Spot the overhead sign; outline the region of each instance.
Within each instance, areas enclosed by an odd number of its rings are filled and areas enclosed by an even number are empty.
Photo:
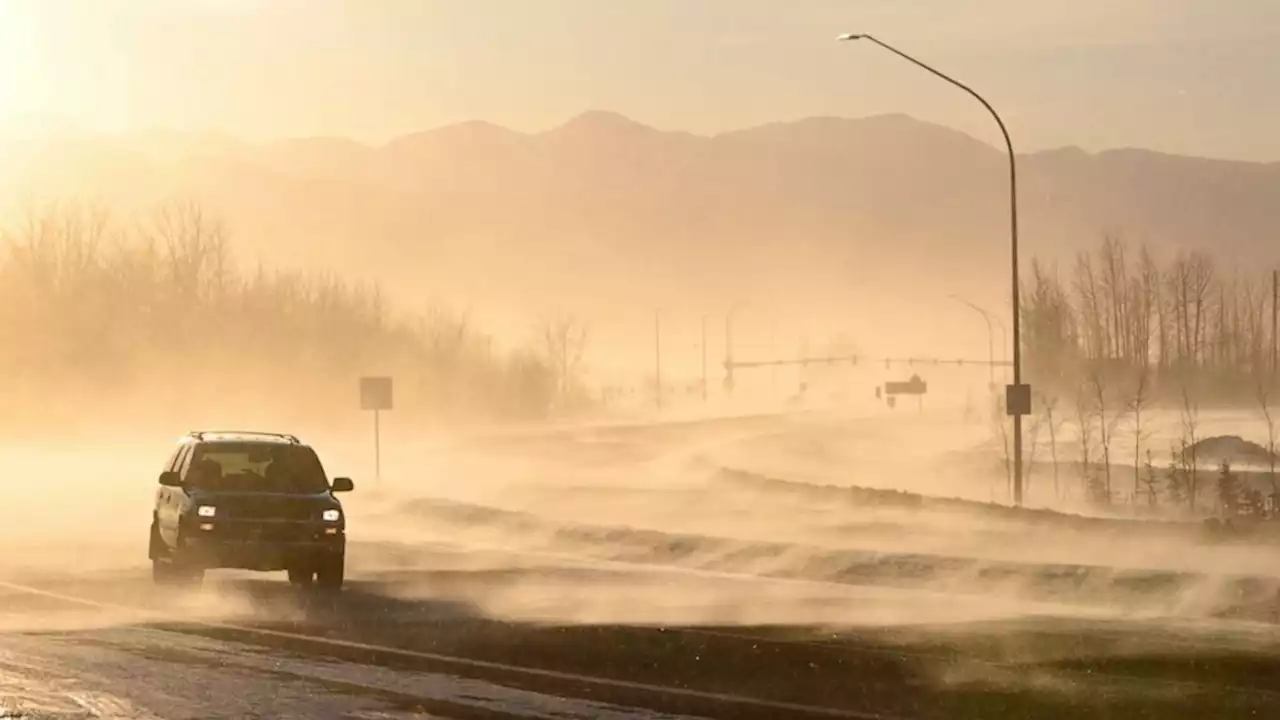
[[[389,410],[393,408],[393,388],[392,377],[362,377],[359,383],[361,409],[374,411]]]
[[[924,395],[927,391],[927,384],[917,375],[913,375],[908,381],[902,382],[886,382],[884,388],[886,395]]]

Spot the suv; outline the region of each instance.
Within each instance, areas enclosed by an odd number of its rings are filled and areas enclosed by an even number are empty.
[[[345,514],[334,493],[353,491],[350,478],[335,478],[331,485],[314,450],[291,435],[236,431],[197,431],[184,435],[160,475],[148,547],[155,582],[163,585],[200,584],[207,568],[235,568],[262,571],[287,570],[291,584],[336,591],[344,584]]]

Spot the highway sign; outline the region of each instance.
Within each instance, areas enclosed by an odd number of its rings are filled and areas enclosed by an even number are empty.
[[[1012,416],[1018,415],[1026,416],[1031,414],[1032,406],[1032,397],[1030,385],[1024,384],[1011,384],[1006,386],[1006,401],[1007,415]]]
[[[924,395],[927,391],[927,384],[917,375],[913,375],[908,381],[902,382],[889,382],[885,383],[884,390],[886,395]]]
[[[393,408],[393,388],[392,377],[361,377],[360,382],[360,401],[361,409],[374,411],[389,410]]]

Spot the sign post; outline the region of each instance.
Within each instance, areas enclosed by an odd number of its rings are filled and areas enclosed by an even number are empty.
[[[391,410],[393,406],[393,383],[391,377],[361,377],[359,385],[361,410],[372,410],[374,417],[375,473],[375,481],[380,482],[380,412],[384,410]]]

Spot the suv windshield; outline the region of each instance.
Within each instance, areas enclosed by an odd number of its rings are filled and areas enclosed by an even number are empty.
[[[208,490],[279,493],[320,493],[326,491],[329,486],[319,459],[311,449],[303,446],[269,443],[214,443],[197,447],[188,475],[189,482],[193,487]]]

